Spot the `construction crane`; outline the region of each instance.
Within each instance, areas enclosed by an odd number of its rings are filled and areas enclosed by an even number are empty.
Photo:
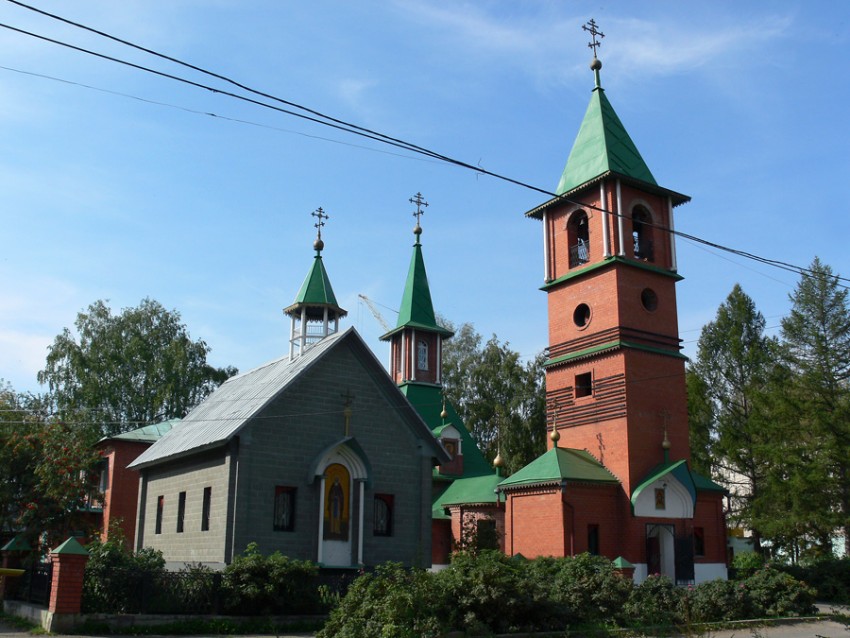
[[[358,296],[367,306],[375,318],[381,325],[386,332],[392,330],[391,326],[386,321],[378,309],[375,302],[373,302],[370,298],[363,294],[358,294]],[[386,306],[382,306],[389,310],[396,312],[398,312]]]

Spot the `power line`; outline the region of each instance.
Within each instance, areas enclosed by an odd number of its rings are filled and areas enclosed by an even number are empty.
[[[13,4],[149,54],[221,80],[251,93],[305,112],[300,113],[185,78],[111,56],[2,23],[0,27],[119,64],[252,104],[397,147],[474,171],[566,202],[616,217],[629,219],[624,213],[608,211],[599,206],[581,202],[502,174],[497,173],[398,138],[330,116],[299,104],[247,86],[228,77],[142,46],[82,24],[42,10],[17,0],[6,0]],[[648,223],[653,228],[719,250],[803,276],[817,276],[810,269],[727,246],[658,224]],[[832,275],[836,282],[843,281],[850,282],[850,278]],[[844,288],[850,287],[842,284],[837,284]]]

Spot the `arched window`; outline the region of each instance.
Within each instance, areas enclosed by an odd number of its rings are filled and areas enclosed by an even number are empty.
[[[574,213],[570,218],[567,226],[569,249],[569,267],[572,268],[589,262],[589,240],[588,219],[587,215],[582,209]]]
[[[374,500],[374,511],[373,534],[376,536],[392,536],[393,520],[393,503],[394,499],[393,495],[383,494],[376,494]]]
[[[632,217],[632,229],[634,258],[650,261],[654,261],[652,229],[652,220],[650,214],[645,208],[638,206],[633,210]]]
[[[422,339],[417,342],[417,370],[427,371],[429,369],[428,364],[428,344],[426,340]]]

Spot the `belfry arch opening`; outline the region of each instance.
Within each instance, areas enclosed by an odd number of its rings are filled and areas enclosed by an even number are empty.
[[[569,267],[572,268],[587,263],[590,258],[588,219],[586,212],[582,210],[578,210],[571,215],[567,224],[567,228],[569,251]]]
[[[652,216],[643,206],[637,206],[633,209],[632,216],[632,230],[634,258],[649,261],[654,261]]]

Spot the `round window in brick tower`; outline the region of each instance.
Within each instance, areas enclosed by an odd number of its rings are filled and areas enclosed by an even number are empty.
[[[645,288],[641,293],[641,302],[643,306],[646,310],[651,312],[656,310],[658,305],[658,301],[657,294],[653,290],[649,288]]]
[[[573,315],[573,320],[576,326],[583,329],[589,323],[591,316],[591,312],[589,307],[587,304],[581,303],[575,309]]]

